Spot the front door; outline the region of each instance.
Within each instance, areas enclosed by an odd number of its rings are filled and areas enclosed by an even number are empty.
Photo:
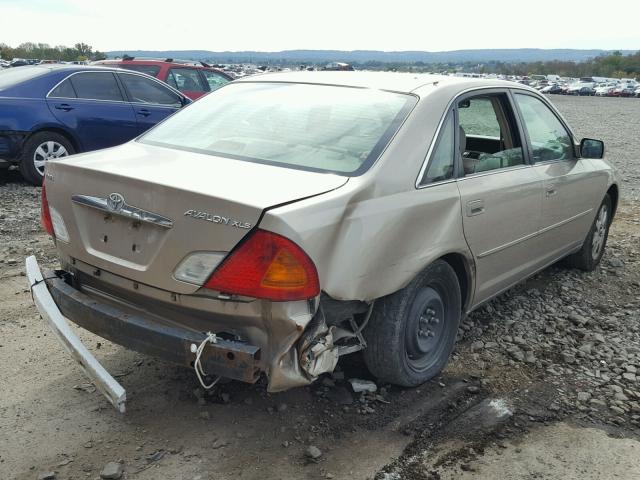
[[[57,86],[47,97],[47,103],[54,116],[62,123],[74,131],[81,144],[81,151],[89,151],[113,146],[127,142],[137,135],[137,124],[132,107],[124,98],[113,72],[82,72],[73,74]]]
[[[153,126],[178,110],[182,107],[182,100],[177,93],[173,91],[164,84],[158,81],[135,74],[123,73],[118,73],[135,113],[138,125],[138,133],[141,134]]]
[[[536,270],[539,264],[539,248],[536,238],[540,225],[542,194],[542,182],[532,167],[526,162],[521,135],[507,92],[493,91],[489,93],[477,94],[461,99],[457,105],[462,173],[457,182],[461,198],[464,235],[476,262],[476,287],[473,304],[478,304],[502,291]]]
[[[594,175],[589,161],[580,161],[575,156],[572,137],[555,113],[540,99],[527,93],[514,93],[514,97],[522,118],[535,171],[543,182],[544,190],[540,242],[546,247],[543,252],[548,264],[578,246],[584,241],[599,205],[593,203],[593,193],[601,188],[599,179]]]

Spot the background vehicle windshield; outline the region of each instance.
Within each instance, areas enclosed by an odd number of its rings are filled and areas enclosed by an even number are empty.
[[[226,86],[200,100],[156,127],[141,138],[142,142],[242,160],[351,175],[357,175],[367,169],[379,155],[415,103],[415,96],[374,90],[329,86],[283,83],[239,83]]]
[[[9,69],[0,71],[0,90],[2,90],[20,83],[45,74],[49,72],[49,70],[45,68],[41,68],[30,66],[24,66],[22,67],[16,67]]]

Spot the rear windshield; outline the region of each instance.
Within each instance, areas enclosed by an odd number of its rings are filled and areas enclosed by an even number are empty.
[[[0,90],[4,90],[17,84],[37,77],[45,74],[49,72],[49,69],[32,66],[24,66],[22,67],[16,67],[0,70]]]
[[[140,140],[145,143],[182,149],[235,159],[347,175],[358,175],[367,169],[380,154],[416,102],[415,96],[376,90],[305,84],[257,82],[230,84],[200,99],[145,134]]]
[[[119,67],[130,70],[147,74],[155,77],[160,70],[160,66],[148,65],[126,64],[120,64]]]

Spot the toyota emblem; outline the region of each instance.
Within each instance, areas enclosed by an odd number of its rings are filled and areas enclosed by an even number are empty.
[[[110,211],[116,212],[122,209],[125,203],[124,197],[118,193],[111,193],[107,199],[107,206]]]

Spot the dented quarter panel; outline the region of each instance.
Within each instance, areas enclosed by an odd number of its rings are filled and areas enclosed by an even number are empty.
[[[447,98],[427,96],[437,87],[429,86],[422,89],[424,98],[413,111],[396,137],[376,164],[364,175],[351,179],[346,186],[324,195],[268,210],[261,223],[262,227],[282,234],[299,242],[314,261],[318,269],[322,289],[335,299],[368,301],[397,291],[408,283],[432,261],[448,253],[460,253],[472,264],[470,253],[463,236],[459,191],[455,182],[447,182],[416,190],[415,181],[436,130],[449,102]]]

